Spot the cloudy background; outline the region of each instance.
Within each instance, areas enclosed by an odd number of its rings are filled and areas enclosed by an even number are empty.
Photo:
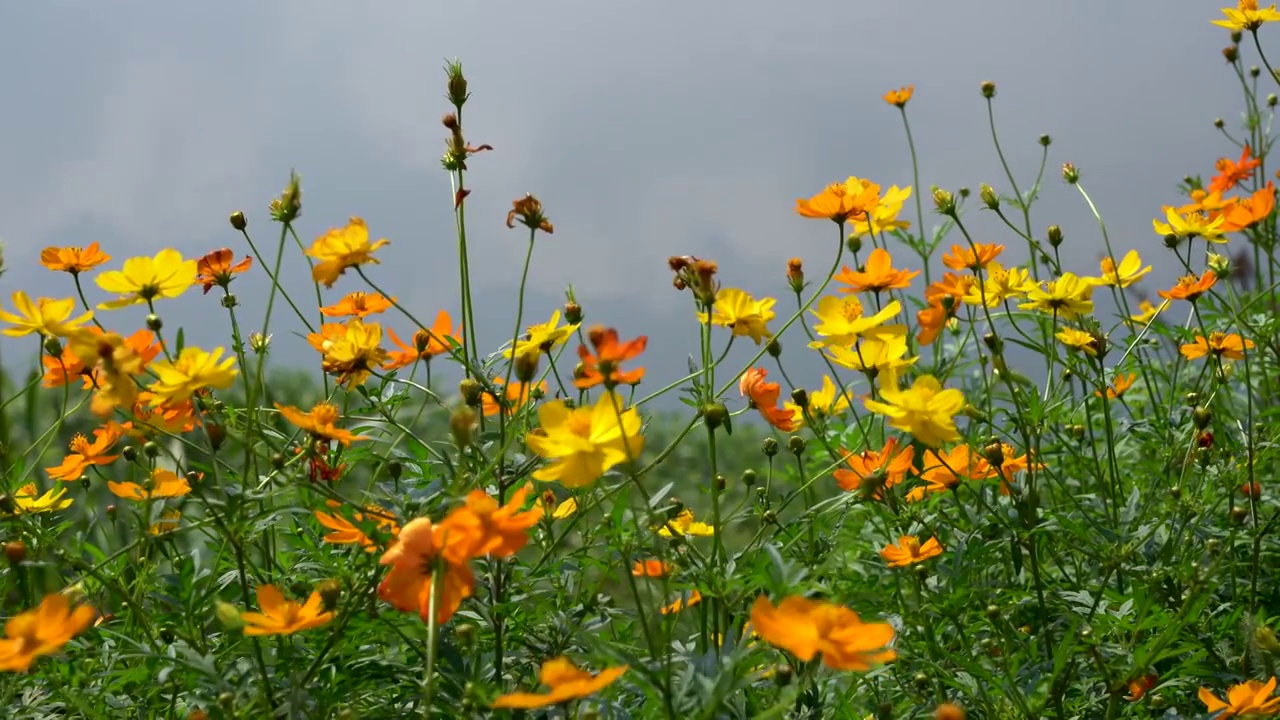
[[[1039,164],[1038,135],[1052,135],[1049,179],[1032,219],[1038,235],[1052,222],[1066,229],[1068,268],[1096,272],[1101,240],[1085,205],[1056,175],[1062,161],[1076,162],[1120,249],[1136,248],[1156,263],[1157,285],[1169,284],[1177,271],[1149,224],[1186,173],[1211,173],[1215,157],[1239,154],[1210,124],[1217,115],[1238,126],[1239,88],[1219,54],[1228,33],[1208,24],[1221,4],[1183,0],[1155,3],[986,1],[981,3],[825,2],[802,3],[374,2],[75,3],[50,1],[6,7],[5,109],[0,118],[0,237],[6,242],[5,306],[13,288],[55,297],[70,294],[69,278],[37,267],[40,247],[100,242],[116,260],[172,246],[193,257],[222,246],[248,251],[225,217],[240,208],[259,247],[273,248],[277,231],[265,209],[295,167],[303,176],[304,208],[298,228],[305,241],[357,214],[391,243],[372,275],[422,317],[459,309],[448,175],[441,169],[444,60],[460,57],[474,93],[464,118],[469,141],[496,146],[470,163],[468,204],[481,340],[489,350],[509,335],[525,235],[502,225],[511,200],[531,191],[541,198],[557,232],[540,240],[530,278],[529,320],[546,319],[572,282],[591,320],[652,337],[647,363],[657,381],[675,377],[696,345],[688,295],[672,291],[664,259],[675,253],[714,257],[725,283],[785,298],[784,261],[800,255],[814,275],[832,259],[832,227],[795,216],[794,199],[851,174],[888,184],[911,184],[911,167],[898,111],[879,100],[886,89],[915,84],[910,108],[923,186],[1008,188],[992,147],[978,85],[989,78],[998,84],[996,113],[1005,150],[1024,190]],[[161,306],[169,328],[186,323],[190,342],[227,342],[228,326],[216,299],[196,293]],[[287,363],[315,362],[287,311],[274,320],[276,357]],[[258,269],[235,287],[249,314],[265,300],[266,277]],[[310,297],[302,260],[290,254],[286,273],[300,303]],[[123,331],[139,326],[145,311],[134,308],[103,319]],[[986,217],[981,240],[1017,243]],[[358,278],[344,276],[325,301],[360,287]],[[811,385],[819,369],[807,363],[793,378]],[[6,362],[25,350],[6,337]]]

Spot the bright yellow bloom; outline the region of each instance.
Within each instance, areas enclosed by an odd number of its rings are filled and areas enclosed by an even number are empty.
[[[936,538],[931,538],[922,544],[916,536],[904,535],[899,538],[898,544],[891,544],[880,550],[880,554],[888,563],[889,567],[904,567],[918,563],[941,554],[944,550]]]
[[[576,331],[578,327],[577,323],[559,326],[561,314],[557,308],[552,314],[548,322],[529,326],[525,337],[517,341],[514,348],[510,348],[503,352],[504,358],[532,356],[536,357],[541,354],[549,352],[553,347],[565,343]]]
[[[865,372],[873,371],[877,372],[902,369],[915,363],[919,357],[905,358],[908,350],[906,325],[883,325],[868,331],[850,348],[835,345],[825,347],[825,354],[835,363],[844,367]]]
[[[1054,336],[1070,348],[1082,351],[1091,357],[1096,357],[1098,353],[1098,341],[1093,334],[1075,328],[1065,327]]]
[[[222,389],[230,387],[239,371],[233,367],[235,360],[234,356],[221,359],[224,349],[218,346],[210,353],[196,347],[185,347],[175,361],[163,360],[152,363],[151,368],[158,378],[148,388],[152,395],[150,403],[152,407],[187,400],[197,391],[206,387]]]
[[[1145,325],[1149,323],[1161,312],[1169,306],[1169,300],[1163,301],[1159,307],[1155,306],[1148,300],[1142,300],[1139,305],[1140,312],[1130,316],[1131,321],[1139,325]]]
[[[157,467],[152,473],[148,487],[144,487],[132,482],[121,482],[109,481],[107,485],[109,490],[117,496],[126,499],[141,501],[147,500],[180,497],[189,494],[192,490],[185,476],[178,476],[174,472]]]
[[[1239,0],[1237,8],[1222,8],[1222,12],[1228,17],[1224,20],[1214,20],[1212,24],[1240,32],[1257,30],[1264,23],[1280,21],[1280,14],[1277,10],[1275,4],[1263,9],[1259,8],[1256,0]]]
[[[964,407],[964,399],[961,391],[954,389],[943,389],[938,380],[930,375],[918,377],[909,389],[903,390],[898,387],[898,375],[895,370],[880,375],[880,392],[884,402],[864,399],[864,404],[868,410],[887,417],[890,426],[909,433],[918,441],[930,447],[937,447],[946,442],[957,441],[960,437],[953,418]]]
[[[1027,296],[1028,302],[1019,305],[1019,309],[1033,309],[1065,319],[1073,319],[1092,313],[1094,306],[1091,298],[1095,285],[1088,280],[1067,272],[1056,280],[1048,281],[1041,287],[1037,286],[1029,291]]]
[[[914,85],[909,85],[896,90],[892,90],[886,93],[882,98],[888,104],[901,108],[912,98],[914,90]]]
[[[373,370],[385,362],[389,354],[380,345],[382,334],[381,326],[376,323],[366,323],[358,318],[353,318],[344,324],[322,324],[321,332],[308,335],[308,342],[323,354],[322,367],[325,372],[338,377],[338,382],[352,387],[363,384]]]
[[[28,483],[17,490],[11,497],[14,507],[12,515],[33,514],[58,511],[67,508],[74,502],[72,498],[62,499],[68,491],[65,486],[47,491],[42,495],[37,496],[38,491],[35,483]],[[0,510],[0,515],[8,516],[10,515]]]
[[[1265,683],[1255,679],[1229,688],[1226,701],[1221,700],[1206,688],[1200,687],[1198,697],[1206,706],[1207,713],[1221,713],[1213,717],[1220,719],[1236,717],[1251,717],[1272,716],[1280,713],[1280,698],[1272,698],[1278,680],[1273,676]]]
[[[107,292],[117,294],[120,298],[98,305],[99,309],[113,309],[151,301],[160,298],[174,298],[182,294],[195,283],[197,276],[197,260],[184,260],[178,251],[171,249],[163,249],[153,257],[137,257],[126,260],[121,270],[101,272],[96,278],[97,285]]]
[[[312,268],[313,281],[331,288],[345,269],[365,264],[378,264],[379,260],[372,256],[373,252],[388,244],[390,240],[380,239],[371,243],[369,233],[364,220],[353,216],[345,227],[331,229],[315,240],[306,254],[320,261]]]
[[[157,536],[169,533],[175,531],[178,527],[181,516],[181,511],[174,509],[163,511],[157,521],[149,526],[147,531],[150,535]]]
[[[876,665],[894,660],[897,654],[890,646],[896,634],[891,623],[865,623],[852,609],[826,602],[810,600],[799,596],[788,596],[775,607],[765,596],[758,596],[752,607],[750,624],[755,633],[771,645],[784,649],[806,662],[821,654],[823,664],[833,669],[866,672]]]
[[[1130,250],[1121,260],[1118,267],[1110,256],[1102,258],[1100,265],[1103,284],[1124,288],[1128,287],[1153,269],[1150,265],[1143,268],[1141,258],[1136,250]]]
[[[676,533],[685,536],[709,537],[715,534],[714,526],[695,520],[692,510],[685,509],[674,518],[668,519],[657,531],[661,537],[673,537]]]
[[[133,377],[142,371],[144,359],[133,344],[117,334],[97,332],[95,328],[87,328],[76,332],[69,337],[67,346],[71,353],[81,360],[86,368],[96,379],[97,388],[90,406],[92,411],[99,416],[108,416],[116,407],[132,407],[139,393]]]
[[[850,347],[865,333],[880,326],[900,312],[901,304],[896,300],[887,304],[884,309],[869,317],[864,316],[863,304],[855,297],[851,296],[842,297],[826,296],[819,301],[816,308],[809,311],[821,321],[814,326],[814,333],[826,339],[812,342],[809,347],[834,346]]]
[[[767,327],[767,323],[775,317],[773,309],[777,299],[769,297],[757,300],[744,291],[734,288],[722,288],[717,292],[710,319],[712,324],[730,328],[735,336],[749,336],[758,345],[766,338],[773,336]],[[708,323],[708,314],[700,311],[697,315],[701,323]]]
[[[550,688],[548,692],[543,694],[519,692],[502,695],[495,699],[491,708],[515,708],[530,709],[560,704],[592,695],[614,682],[629,669],[626,665],[609,668],[595,675],[579,669],[566,657],[558,657],[543,663],[540,672],[540,682]]]
[[[75,308],[75,301],[72,297],[59,300],[41,297],[34,302],[24,291],[14,291],[12,298],[17,314],[11,313],[0,309],[0,319],[15,326],[1,331],[5,336],[20,337],[35,333],[47,336],[67,336],[93,317],[93,312],[86,312],[74,318],[70,317]]]
[[[538,410],[540,429],[527,435],[526,442],[535,454],[551,460],[550,464],[534,472],[533,478],[544,481],[557,481],[569,488],[581,487],[592,483],[611,468],[629,459],[638,457],[645,440],[640,433],[641,419],[636,408],[624,409],[624,399],[613,393],[603,393],[593,407],[570,408],[561,400],[545,403]]]
[[[836,416],[849,408],[849,393],[837,387],[832,379],[824,374],[821,389],[808,393],[807,409],[812,416],[823,418]],[[792,413],[794,426],[797,430],[804,425],[804,409],[793,403],[787,402],[783,407]]]
[[[966,304],[979,305],[985,302],[988,307],[995,307],[1010,299],[1024,296],[1039,286],[1026,269],[1015,267],[1006,269],[998,263],[992,261],[987,268],[987,274],[984,282],[980,285],[975,282],[968,284],[963,299]]]
[[[1211,353],[1215,355],[1234,360],[1244,360],[1244,351],[1255,347],[1254,342],[1235,333],[1228,334],[1213,330],[1207,338],[1197,335],[1194,342],[1182,345],[1180,350],[1181,354],[1189,360],[1196,360]]]
[[[38,607],[21,613],[9,620],[4,627],[5,637],[0,638],[0,671],[11,672],[26,672],[39,656],[55,654],[71,639],[90,627],[96,614],[92,607],[84,605],[73,608],[68,597],[60,593],[45,595]]]
[[[1162,222],[1157,219],[1153,220],[1153,228],[1156,233],[1164,237],[1172,236],[1182,240],[1201,237],[1210,242],[1223,243],[1228,242],[1221,229],[1226,220],[1224,215],[1209,216],[1197,211],[1181,213],[1175,208],[1166,205],[1165,212],[1167,222]]]
[[[913,189],[909,186],[901,189],[895,185],[885,191],[879,202],[868,212],[868,216],[855,216],[851,218],[852,230],[850,237],[862,238],[869,234],[876,235],[898,229],[906,229],[910,227],[910,222],[897,219],[905,202],[910,196]],[[870,225],[865,218],[870,217]]]
[[[324,611],[322,595],[319,591],[313,591],[305,604],[287,600],[278,589],[270,585],[258,587],[256,593],[261,612],[241,612],[240,619],[245,623],[244,634],[248,636],[287,635],[324,625],[333,619],[334,613]]]

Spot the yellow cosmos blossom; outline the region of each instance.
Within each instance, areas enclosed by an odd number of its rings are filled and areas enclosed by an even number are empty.
[[[908,229],[911,223],[897,218],[905,202],[910,196],[913,189],[909,186],[903,189],[895,185],[887,189],[876,206],[868,212],[867,216],[855,216],[851,218],[852,230],[850,237],[860,238],[869,235],[877,235],[897,229]],[[869,221],[863,217],[869,217]]]
[[[669,519],[656,530],[661,537],[672,537],[676,535],[704,537],[714,536],[715,530],[713,526],[696,520],[692,511],[685,509],[674,518]]]
[[[915,363],[919,358],[905,358],[908,351],[907,337],[908,331],[905,325],[894,324],[882,326],[868,331],[853,347],[829,346],[825,347],[825,354],[835,363],[847,368],[864,372],[877,372],[902,369]]]
[[[126,499],[141,501],[155,499],[181,497],[190,493],[192,489],[186,477],[177,475],[173,472],[162,468],[157,468],[152,473],[147,488],[132,482],[121,482],[109,481],[107,485],[109,490],[117,496]]]
[[[987,275],[982,285],[974,282],[968,284],[962,299],[966,304],[979,305],[985,303],[989,307],[996,307],[1010,299],[1023,297],[1038,286],[1027,269],[1015,267],[1006,269],[1000,264],[992,261],[986,269]]]
[[[826,296],[819,301],[816,308],[809,311],[821,321],[814,326],[814,332],[825,339],[811,343],[809,347],[834,346],[852,346],[859,337],[871,330],[880,326],[900,312],[901,304],[896,300],[887,304],[884,309],[869,317],[865,316],[862,303],[855,297],[851,296],[842,297]]]
[[[1058,279],[1044,283],[1043,287],[1038,286],[1030,290],[1027,295],[1028,302],[1019,305],[1019,309],[1034,309],[1066,319],[1074,319],[1093,312],[1094,305],[1091,298],[1095,285],[1087,279],[1079,277],[1067,271]]]
[[[1074,328],[1065,328],[1054,336],[1061,342],[1071,348],[1082,351],[1091,357],[1096,357],[1098,353],[1098,341],[1093,334]]]
[[[37,496],[38,491],[35,483],[28,483],[17,490],[11,497],[13,505],[13,513],[6,513],[0,510],[0,516],[5,516],[53,512],[67,508],[75,501],[71,498],[62,498],[69,491],[65,486],[47,491],[41,495]]]
[[[960,412],[964,405],[963,393],[956,389],[943,389],[940,382],[932,376],[927,375],[917,378],[911,387],[905,390],[898,387],[898,375],[895,370],[880,375],[880,391],[883,401],[864,399],[864,404],[869,411],[886,416],[891,427],[910,433],[919,443],[936,448],[946,442],[958,440],[960,435],[954,422],[954,416]]]
[[[1198,211],[1181,213],[1175,208],[1167,206],[1164,209],[1167,222],[1162,222],[1157,219],[1153,220],[1153,228],[1156,233],[1164,237],[1174,237],[1180,240],[1201,237],[1210,242],[1221,243],[1227,242],[1222,227],[1226,220],[1225,215],[1210,216]]]
[[[1141,258],[1136,250],[1130,250],[1121,260],[1118,266],[1110,256],[1102,258],[1100,265],[1102,278],[1102,284],[1124,288],[1128,287],[1152,270],[1150,264],[1143,269]]]
[[[196,391],[206,387],[224,389],[231,386],[238,372],[233,366],[235,362],[235,357],[222,358],[225,349],[218,347],[209,353],[197,347],[185,347],[175,361],[163,360],[152,363],[151,368],[158,379],[148,387],[151,394],[150,405],[154,407],[167,403],[181,402],[189,399]]]
[[[529,326],[525,337],[517,341],[514,347],[503,352],[503,358],[510,358],[514,355],[518,357],[536,357],[541,354],[548,352],[555,346],[565,343],[576,331],[579,325],[575,323],[569,324],[563,326],[559,325],[561,315],[560,310],[554,310],[548,322]]]
[[[638,456],[643,447],[644,439],[640,433],[641,419],[636,408],[624,409],[624,400],[613,393],[603,393],[593,407],[570,408],[561,400],[545,403],[538,410],[540,430],[529,434],[526,439],[529,448],[538,455],[551,461],[549,465],[534,472],[533,477],[538,480],[559,482],[566,487],[573,488],[589,485],[614,466]]]
[[[312,269],[313,281],[331,287],[346,269],[364,264],[378,264],[379,260],[373,257],[372,253],[390,242],[386,239],[379,239],[372,242],[364,219],[352,216],[345,227],[331,229],[315,240],[305,253],[319,261]]]
[[[23,291],[15,291],[11,296],[17,314],[0,309],[0,320],[15,326],[1,331],[5,336],[20,337],[35,333],[47,336],[67,336],[93,317],[93,312],[86,312],[74,318],[70,317],[75,308],[74,298],[54,299],[41,297],[34,301]]]
[[[1273,4],[1266,8],[1259,8],[1256,0],[1239,0],[1237,8],[1221,8],[1227,19],[1211,21],[1214,25],[1224,27],[1237,32],[1254,31],[1264,23],[1280,21],[1280,13]]]
[[[256,594],[261,612],[242,612],[239,618],[245,623],[244,634],[248,636],[287,635],[321,626],[333,620],[334,612],[325,612],[323,600],[320,591],[313,591],[305,604],[289,600],[274,586],[265,585],[257,588]]]
[[[850,394],[837,386],[829,376],[824,375],[821,389],[808,393],[807,408],[811,416],[826,418],[837,415],[848,409]],[[794,403],[786,402],[783,407],[792,413],[794,426],[797,430],[804,425],[804,409]]]
[[[1139,305],[1139,312],[1129,317],[1136,324],[1141,325],[1145,325],[1149,323],[1160,313],[1169,306],[1170,301],[1166,300],[1158,306],[1153,305],[1150,301],[1143,299]]]
[[[118,295],[118,299],[100,304],[99,309],[113,309],[152,301],[159,298],[175,298],[182,294],[195,283],[198,272],[196,260],[185,260],[177,250],[163,249],[153,257],[137,257],[126,260],[121,270],[101,272],[95,279],[99,287],[108,292]]]
[[[898,544],[890,544],[880,551],[881,556],[885,559],[890,567],[904,567],[918,563],[941,554],[944,550],[936,538],[930,538],[922,544],[916,536],[904,535],[899,538]]]
[[[71,600],[63,593],[53,593],[45,596],[38,607],[21,613],[10,619],[4,626],[4,637],[0,639],[0,672],[26,672],[38,657],[57,653],[67,642],[91,626],[96,615],[94,609],[86,605],[73,608]]]
[[[342,324],[325,324],[321,326],[321,332],[310,334],[307,341],[322,354],[322,367],[325,372],[337,377],[339,383],[352,387],[363,384],[374,369],[384,364],[388,356],[387,351],[381,347],[382,329],[378,323],[366,323],[357,317]]]
[[[606,669],[595,675],[579,669],[566,657],[557,657],[542,664],[539,677],[542,684],[550,689],[545,693],[516,692],[499,696],[492,704],[492,708],[512,708],[531,709],[565,703],[594,694],[615,681],[628,670],[628,666],[619,666]]]
[[[767,323],[775,317],[773,309],[777,299],[769,297],[757,300],[747,293],[737,288],[722,288],[717,292],[710,319],[712,324],[730,328],[735,336],[749,336],[758,345],[765,339],[773,336],[767,327]],[[700,323],[708,323],[708,314],[700,311],[697,315]]]

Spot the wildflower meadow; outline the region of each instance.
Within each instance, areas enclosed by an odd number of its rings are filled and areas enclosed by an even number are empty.
[[[794,232],[770,285],[747,288],[697,249],[667,259],[672,286],[652,289],[684,297],[697,346],[665,347],[581,305],[570,287],[558,308],[531,301],[524,283],[567,218],[532,194],[514,199],[506,218],[469,215],[467,195],[486,184],[485,160],[502,139],[469,137],[463,114],[474,88],[457,61],[444,68],[442,171],[451,178],[457,301],[447,307],[412,307],[380,283],[379,266],[403,261],[375,217],[311,218],[297,173],[263,210],[231,213],[226,245],[194,258],[162,245],[137,258],[96,243],[43,249],[39,266],[4,271],[40,275],[37,294],[6,290],[0,313],[7,376],[0,386],[0,589],[0,703],[7,718],[680,718],[993,718],[1238,718],[1279,716],[1280,418],[1280,335],[1273,124],[1280,78],[1264,53],[1280,11],[1243,0],[1212,22],[1230,34],[1221,81],[1240,87],[1239,123],[1216,121],[1222,159],[1175,179],[1146,236],[1116,238],[1089,187],[1088,169],[1061,162],[1051,139],[1006,141],[994,82],[981,83],[972,96],[990,120],[990,146],[1005,174],[948,190],[921,178],[910,122],[913,86],[891,90],[866,111],[901,115],[900,145],[910,176],[844,179],[794,192]],[[518,301],[499,318],[476,313],[467,236],[497,231],[525,250]],[[223,344],[198,348],[166,305],[182,294],[202,294],[202,325],[220,328]],[[1050,192],[1087,206],[1097,223],[1063,229],[1035,206]],[[272,359],[272,337],[305,335],[314,360],[301,368]],[[687,374],[655,378],[648,360],[688,355]],[[496,348],[478,344],[477,326],[496,322],[508,340]],[[314,292],[288,293],[281,278],[308,269]],[[1036,176],[1009,172],[1012,156],[1038,158]],[[264,304],[236,298],[246,283],[266,287]],[[974,218],[996,219],[996,232],[976,232]]]

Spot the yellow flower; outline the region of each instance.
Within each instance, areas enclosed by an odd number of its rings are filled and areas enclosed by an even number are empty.
[[[1076,319],[1093,311],[1094,306],[1091,298],[1095,285],[1086,279],[1067,272],[1056,280],[1046,282],[1042,288],[1038,286],[1030,290],[1027,295],[1028,302],[1019,305],[1019,309],[1034,309],[1066,319]]]
[[[175,361],[163,360],[152,363],[151,368],[158,378],[148,388],[152,394],[150,402],[152,407],[187,400],[198,390],[205,387],[224,389],[231,386],[238,372],[233,366],[235,362],[235,357],[221,358],[224,349],[220,347],[208,352],[196,347],[185,347]]]
[[[1167,222],[1162,222],[1157,219],[1153,220],[1153,228],[1156,233],[1165,237],[1172,236],[1179,239],[1186,239],[1201,237],[1210,242],[1223,243],[1228,242],[1221,229],[1226,219],[1224,214],[1208,216],[1198,211],[1179,213],[1178,209],[1166,205],[1165,210]]]
[[[877,205],[869,212],[870,224],[860,216],[851,216],[852,231],[849,236],[860,238],[869,234],[876,235],[898,229],[906,229],[910,227],[910,222],[897,219],[905,202],[910,196],[912,192],[912,187],[900,188],[896,185],[890,187],[884,194]]]
[[[92,607],[84,605],[72,608],[70,598],[60,593],[53,593],[44,597],[38,607],[21,613],[9,620],[4,627],[5,637],[0,638],[0,671],[15,672],[26,672],[39,656],[55,654],[71,639],[91,626],[96,614]]]
[[[1214,20],[1212,24],[1240,32],[1257,30],[1263,23],[1280,21],[1280,14],[1274,4],[1264,9],[1259,8],[1256,0],[1239,0],[1237,8],[1222,8],[1222,12],[1228,17],[1224,20]]]
[[[1244,360],[1244,351],[1255,347],[1254,342],[1235,333],[1226,334],[1219,331],[1212,331],[1207,339],[1199,334],[1195,338],[1195,342],[1182,345],[1180,349],[1181,354],[1189,360],[1196,360],[1211,353],[1215,355],[1234,360]]]
[[[175,531],[178,527],[181,516],[181,511],[174,509],[163,511],[158,519],[147,528],[150,535],[157,536],[169,533]]]
[[[956,389],[943,389],[938,380],[930,375],[918,377],[909,389],[903,390],[898,387],[898,375],[895,370],[880,375],[880,390],[883,402],[865,399],[864,404],[868,410],[887,417],[890,426],[909,433],[919,442],[930,447],[938,447],[944,443],[957,440],[961,437],[952,418],[965,406],[962,393]]]
[[[526,336],[518,341],[513,348],[506,349],[503,354],[504,358],[532,356],[536,357],[542,353],[549,352],[553,347],[565,343],[579,327],[577,323],[559,326],[561,314],[557,308],[552,314],[548,322],[534,325],[528,327]]]
[[[851,346],[865,333],[884,324],[887,320],[897,315],[901,309],[900,303],[895,300],[886,305],[884,309],[869,317],[864,316],[863,305],[856,297],[850,296],[843,297],[827,296],[819,301],[816,309],[809,310],[820,322],[814,326],[814,332],[826,339],[811,343],[809,347],[834,346]]]
[[[121,498],[140,501],[157,499],[181,497],[190,493],[192,489],[186,477],[178,476],[174,472],[161,468],[157,468],[151,472],[151,480],[147,488],[132,482],[121,482],[109,481],[107,485],[109,491]]]
[[[1168,299],[1159,306],[1155,306],[1148,300],[1142,300],[1139,305],[1140,312],[1130,316],[1131,321],[1139,325],[1145,325],[1149,323],[1161,312],[1170,305]]]
[[[47,336],[67,336],[93,317],[93,312],[86,312],[71,320],[70,317],[75,307],[75,301],[72,297],[59,300],[41,297],[33,303],[31,299],[24,291],[14,291],[12,298],[17,314],[11,313],[0,309],[0,319],[15,326],[1,331],[5,336],[20,337],[35,333]]]
[[[844,367],[865,372],[897,370],[910,366],[917,361],[919,357],[905,358],[908,351],[906,325],[884,325],[870,330],[850,348],[835,345],[825,347],[825,354],[835,363]]]
[[[390,242],[385,239],[379,239],[371,243],[367,227],[364,220],[358,217],[351,217],[345,227],[331,229],[315,240],[306,254],[320,261],[312,268],[313,281],[331,288],[345,269],[365,264],[378,264],[379,260],[373,257],[372,253]]]
[[[931,538],[922,544],[916,536],[902,535],[896,545],[890,544],[880,551],[881,556],[888,562],[889,567],[904,567],[918,563],[941,554],[943,549],[936,538]]]
[[[322,596],[319,591],[313,591],[305,604],[287,600],[278,589],[270,585],[258,587],[256,593],[261,612],[242,612],[239,618],[245,623],[244,634],[250,636],[279,635],[287,635],[321,626],[333,619],[334,612],[324,612]]]
[[[1130,250],[1121,260],[1118,267],[1110,256],[1102,258],[1100,266],[1103,284],[1124,288],[1128,287],[1153,269],[1150,265],[1143,268],[1141,258],[1136,250]]]
[[[533,478],[544,481],[557,481],[569,488],[581,487],[592,483],[612,467],[638,456],[644,444],[639,413],[635,408],[624,409],[624,400],[613,393],[603,393],[593,407],[569,408],[562,399],[544,404],[538,410],[540,430],[530,433],[526,439],[529,448],[539,456],[551,460],[550,464],[534,472]]]
[[[373,369],[383,364],[389,355],[380,345],[382,333],[380,324],[366,323],[357,317],[343,324],[325,324],[321,326],[321,332],[308,335],[308,341],[323,354],[322,367],[326,373],[337,376],[340,384],[355,386],[363,384]]]
[[[985,302],[988,307],[996,307],[1009,299],[1024,296],[1038,286],[1026,269],[1014,267],[1006,269],[998,263],[992,261],[987,268],[987,275],[984,282],[980,285],[975,282],[968,284],[963,300],[966,304],[979,305]]]
[[[657,531],[661,537],[672,537],[677,533],[683,536],[709,537],[714,535],[715,531],[713,526],[702,522],[696,521],[691,510],[685,509],[674,518],[668,519]]]
[[[1068,327],[1063,329],[1054,336],[1064,344],[1074,349],[1082,351],[1092,357],[1096,357],[1098,353],[1098,341],[1092,334],[1078,329]]]
[[[904,107],[913,95],[914,89],[914,85],[909,85],[896,90],[891,90],[881,97],[888,104],[901,108]]]
[[[660,608],[660,613],[664,615],[673,614],[698,604],[701,603],[703,598],[699,590],[694,589],[685,594],[683,594],[675,599],[670,603]]]
[[[821,389],[808,394],[807,409],[811,415],[822,418],[836,416],[849,408],[849,393],[837,387],[832,379],[824,374]],[[798,429],[804,425],[804,409],[793,403],[788,402],[783,405],[793,416],[794,427]]]
[[[28,483],[17,490],[11,498],[14,506],[12,515],[31,514],[52,512],[68,508],[74,500],[70,498],[62,499],[68,490],[65,486],[56,489],[52,489],[37,497],[37,489],[35,483]],[[0,515],[9,516],[9,514],[0,511]]]
[[[594,694],[615,681],[629,669],[626,665],[609,668],[595,675],[579,669],[566,657],[558,657],[543,663],[540,672],[540,682],[551,689],[544,694],[519,692],[502,695],[495,699],[491,708],[514,708],[531,709],[564,703]]]
[[[119,295],[118,299],[100,304],[99,309],[113,309],[151,301],[158,298],[174,298],[182,294],[195,283],[197,276],[197,260],[184,260],[178,251],[171,249],[163,249],[153,257],[137,257],[126,260],[120,271],[105,271],[96,277],[96,283],[105,291]]]
[[[776,316],[772,309],[776,302],[774,298],[767,297],[757,301],[745,292],[736,288],[722,288],[717,292],[710,319],[712,324],[730,328],[735,336],[749,336],[758,345],[766,338],[773,336],[767,327],[767,323]],[[708,314],[700,311],[697,315],[700,323],[708,323]]]

